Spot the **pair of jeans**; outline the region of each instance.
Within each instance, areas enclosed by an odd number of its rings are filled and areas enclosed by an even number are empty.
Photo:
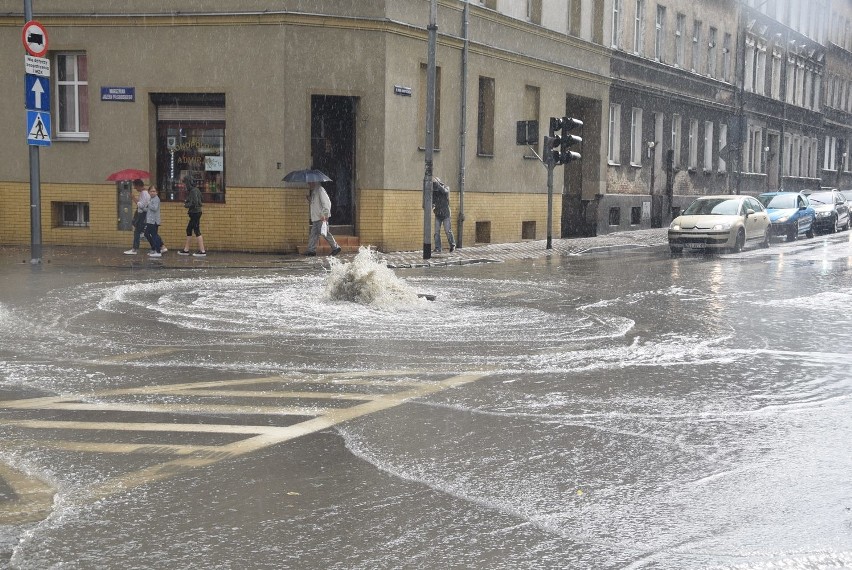
[[[162,247],[163,242],[158,233],[159,224],[146,224],[145,229],[145,235],[152,249],[159,254]]]
[[[132,249],[134,250],[138,250],[140,245],[140,239],[142,234],[145,233],[146,227],[146,216],[144,212],[140,213],[137,213],[134,225],[134,229]],[[147,233],[146,236],[147,239]]]
[[[440,234],[442,226],[447,236],[448,243],[451,249],[455,249],[455,242],[451,227],[451,222],[449,217],[445,218],[439,218],[435,217],[434,249],[439,252],[442,250]]]

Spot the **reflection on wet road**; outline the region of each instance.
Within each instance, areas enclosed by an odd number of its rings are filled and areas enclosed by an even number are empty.
[[[158,566],[192,568],[766,568],[844,568],[852,566],[852,377],[851,244],[833,236],[732,255],[675,257],[645,252],[396,272],[400,278],[367,271],[355,279],[373,279],[375,304],[330,298],[328,275],[217,271],[189,278],[177,271],[136,276],[81,272],[34,276],[21,271],[1,275],[0,320],[0,459],[57,494],[51,515],[43,522],[6,528],[27,530],[10,559],[13,568]],[[417,297],[416,292],[436,294],[434,303]]]

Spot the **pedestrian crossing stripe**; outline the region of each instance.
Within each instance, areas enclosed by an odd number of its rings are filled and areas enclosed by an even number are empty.
[[[83,436],[74,441],[58,439],[43,440],[15,434],[0,443],[0,450],[38,447],[90,453],[141,454],[162,458],[159,463],[106,480],[87,490],[86,499],[93,501],[143,485],[158,481],[321,431],[353,419],[395,407],[415,398],[419,398],[476,381],[487,375],[485,371],[470,371],[450,376],[443,374],[437,379],[427,379],[429,372],[375,371],[366,373],[300,374],[288,377],[274,376],[208,381],[104,390],[79,396],[60,396],[0,401],[0,410],[91,411],[204,414],[219,418],[224,415],[244,415],[301,416],[300,421],[286,426],[254,425],[220,423],[171,423],[135,421],[122,422],[93,420],[83,421],[48,419],[0,419],[1,425],[28,430],[71,430],[83,432],[145,432],[156,435],[158,441],[141,443],[89,441]],[[159,395],[206,398],[214,396],[243,402],[232,404],[200,402],[168,403],[109,401],[110,398],[154,397]],[[177,434],[223,434],[237,437],[229,443],[196,445],[162,440]],[[296,385],[312,386],[318,384],[340,388],[339,392],[294,389]],[[303,405],[300,401],[313,400],[346,403],[342,407],[321,405]],[[246,399],[265,399],[262,405],[245,404]],[[281,400],[282,405],[276,405],[275,398]]]
[[[50,146],[51,142],[51,122],[50,113],[37,111],[27,110],[27,141],[29,145],[42,146]]]

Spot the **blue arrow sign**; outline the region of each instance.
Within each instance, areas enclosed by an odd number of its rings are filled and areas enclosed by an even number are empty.
[[[51,125],[50,114],[46,112],[27,110],[27,144],[37,146],[51,146]]]
[[[25,74],[25,88],[26,107],[28,110],[43,111],[50,111],[50,79],[30,74]]]

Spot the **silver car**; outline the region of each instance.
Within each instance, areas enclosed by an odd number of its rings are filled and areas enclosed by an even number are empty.
[[[749,242],[756,241],[764,247],[769,247],[770,221],[766,208],[755,197],[740,195],[716,195],[699,197],[678,217],[673,220],[669,228],[668,237],[671,253],[681,253],[684,248],[726,250],[738,252]]]

